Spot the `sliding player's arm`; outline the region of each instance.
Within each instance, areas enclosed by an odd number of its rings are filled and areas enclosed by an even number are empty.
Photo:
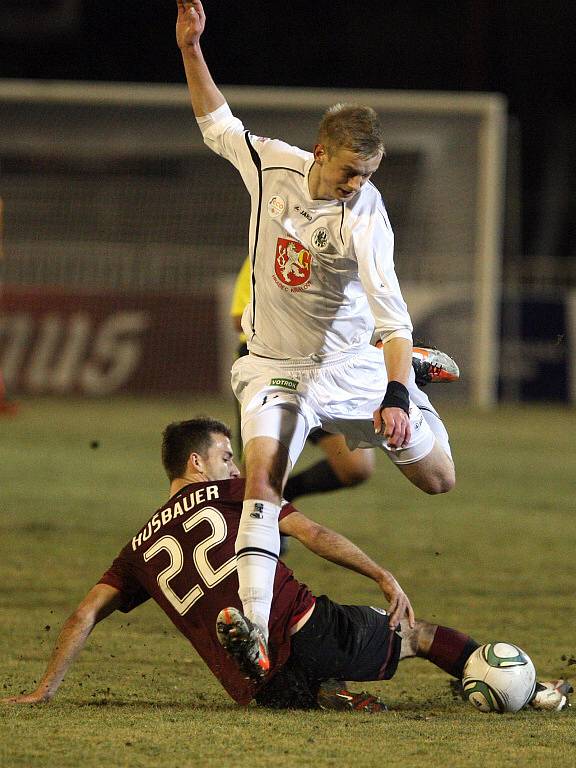
[[[200,38],[204,30],[206,18],[202,4],[199,0],[177,0],[178,12],[176,27],[176,35],[177,43],[181,51],[190,95],[195,116],[202,117],[213,112],[225,103],[225,99],[213,80],[202,53],[200,45]]]
[[[61,630],[41,681],[33,692],[3,699],[2,703],[17,703],[30,704],[46,702],[52,699],[69,669],[84,646],[92,630],[96,624],[108,616],[121,605],[121,595],[120,591],[106,584],[97,584],[90,591],[74,612],[65,622]]]
[[[348,539],[332,530],[316,523],[295,510],[281,519],[279,523],[280,532],[285,535],[289,535],[297,539],[312,552],[328,560],[374,580],[389,602],[390,616],[390,626],[393,630],[401,620],[406,618],[412,628],[414,624],[414,614],[410,601],[393,575],[375,562],[365,553]]]

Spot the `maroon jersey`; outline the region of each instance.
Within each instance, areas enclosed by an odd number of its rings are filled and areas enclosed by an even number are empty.
[[[241,515],[244,486],[243,478],[187,485],[159,509],[123,549],[99,582],[112,586],[122,593],[122,611],[128,612],[150,598],[154,599],[180,631],[192,644],[230,695],[239,703],[248,704],[259,687],[245,679],[234,662],[218,643],[215,627],[217,615],[222,608],[229,606],[242,607],[238,595],[238,583],[234,545]],[[290,654],[289,629],[313,606],[314,598],[307,587],[294,578],[291,570],[279,561],[276,572],[270,623],[270,645],[271,677],[281,666]],[[280,520],[295,509],[288,504],[281,509]]]

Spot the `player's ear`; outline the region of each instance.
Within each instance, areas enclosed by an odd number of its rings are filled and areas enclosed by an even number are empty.
[[[328,155],[326,146],[323,144],[316,144],[313,151],[315,162],[321,164],[326,161]]]
[[[188,469],[193,473],[198,473],[203,471],[204,467],[204,462],[201,455],[196,452],[192,452],[189,457],[188,462]]]

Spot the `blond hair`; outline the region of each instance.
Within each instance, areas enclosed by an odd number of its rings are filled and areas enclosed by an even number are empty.
[[[363,158],[370,158],[381,152],[385,154],[382,126],[376,113],[371,107],[365,106],[339,103],[329,108],[324,114],[319,126],[318,135],[318,143],[325,145],[329,152],[336,151],[341,148],[349,149]]]

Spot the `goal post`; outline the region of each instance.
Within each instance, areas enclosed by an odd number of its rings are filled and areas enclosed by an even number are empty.
[[[207,309],[240,266],[247,249],[248,196],[235,169],[205,148],[194,121],[186,86],[0,80],[0,170],[5,208],[5,282],[12,287],[59,285],[71,290],[188,295],[199,308],[194,331],[216,337],[232,333],[221,307],[207,313]],[[384,127],[387,155],[373,181],[383,194],[396,236],[396,270],[414,322],[416,337],[441,347],[458,359],[463,375],[461,384],[434,390],[434,400],[462,400],[485,408],[494,404],[497,397],[502,238],[506,150],[506,100],[495,94],[241,87],[222,87],[232,108],[254,134],[277,137],[304,148],[311,148],[323,110],[336,102],[365,103],[377,109]],[[226,370],[230,362],[214,348],[219,366]],[[5,318],[0,337],[0,361],[7,334]],[[209,329],[207,318],[223,327]],[[151,318],[140,324],[151,328]]]

